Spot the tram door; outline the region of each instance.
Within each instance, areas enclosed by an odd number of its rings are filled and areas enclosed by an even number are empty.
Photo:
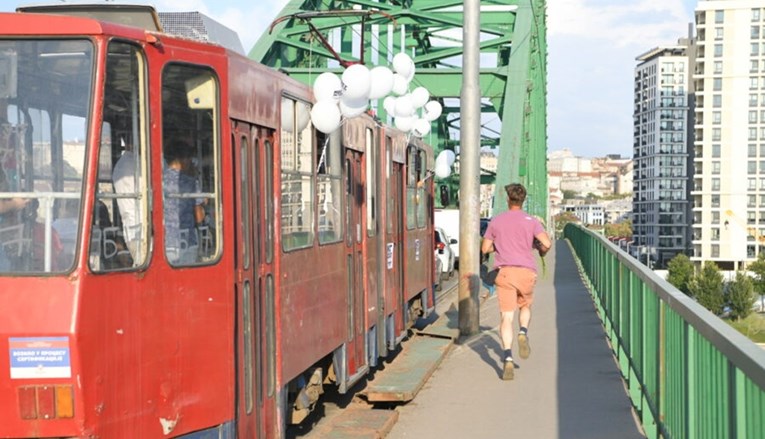
[[[348,282],[348,303],[349,309],[347,359],[347,379],[351,378],[366,366],[365,341],[365,310],[363,241],[365,234],[363,227],[364,189],[364,184],[362,176],[362,153],[347,149],[344,168],[346,184],[346,258]]]
[[[271,190],[273,131],[234,121],[232,128],[234,197],[236,206],[235,242],[236,252],[236,302],[237,322],[236,326],[237,372],[237,429],[239,438],[264,438],[280,427],[274,425],[275,414],[274,391],[275,370],[273,283],[273,220],[272,203],[264,194]]]
[[[393,294],[390,296],[394,298],[395,304],[389,309],[396,309],[399,311],[395,315],[394,323],[395,331],[395,337],[400,337],[405,330],[405,318],[406,312],[404,286],[404,272],[405,268],[404,263],[404,247],[405,247],[403,207],[404,200],[402,178],[403,180],[403,165],[393,162],[392,167],[393,171],[391,181],[391,197],[393,200],[393,211],[391,217],[392,242],[397,243],[394,247],[394,253],[392,275]],[[395,349],[395,339],[390,341],[389,350]]]

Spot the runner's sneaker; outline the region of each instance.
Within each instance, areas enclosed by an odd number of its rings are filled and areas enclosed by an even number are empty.
[[[522,332],[518,334],[519,350],[519,354],[522,359],[527,359],[530,354],[530,346],[528,336],[526,333]]]
[[[507,359],[504,363],[503,373],[502,378],[504,380],[513,380],[514,376],[514,364],[512,360],[513,359]]]

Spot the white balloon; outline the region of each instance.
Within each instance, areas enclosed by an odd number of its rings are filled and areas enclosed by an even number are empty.
[[[446,164],[446,162],[441,162],[437,161],[435,167],[434,171],[436,176],[440,179],[444,179],[449,177],[451,174],[451,167]]]
[[[455,155],[454,151],[446,149],[447,150],[443,150],[437,157],[436,160],[441,160],[445,161],[448,166],[452,166],[454,163],[456,159],[456,155]]]
[[[311,119],[316,129],[326,134],[328,134],[336,130],[340,125],[341,117],[341,113],[335,100],[330,99],[316,102],[311,111]]]
[[[414,113],[415,108],[412,103],[412,99],[409,93],[395,99],[395,117],[411,117]]]
[[[393,87],[393,72],[388,68],[381,65],[370,70],[370,86],[369,99],[379,99],[389,94]]]
[[[411,81],[415,75],[416,67],[414,63],[412,61],[411,68],[409,74],[408,76],[407,74],[407,80],[411,82]]]
[[[335,73],[329,72],[324,72],[317,77],[314,83],[314,95],[317,101],[323,101],[334,97],[335,92],[342,90],[342,83],[339,77]]]
[[[394,124],[396,127],[398,129],[405,132],[409,132],[412,128],[415,120],[413,117],[399,117],[397,116],[394,120]]]
[[[351,99],[368,99],[370,91],[370,74],[369,70],[366,66],[359,64],[354,64],[347,68],[342,75],[342,81],[345,87],[343,95]]]
[[[395,104],[396,98],[392,96],[387,96],[383,101],[383,109],[384,107],[386,113],[391,116],[395,116]]]
[[[409,80],[405,77],[397,73],[393,75],[393,83],[392,92],[399,96],[406,94],[409,84]]]
[[[293,110],[293,101],[287,99],[283,99],[281,104],[282,124],[281,128],[285,131],[290,132],[294,132],[294,126],[293,122],[294,120],[292,112]]]
[[[424,110],[425,108],[424,116],[427,120],[432,121],[436,120],[440,116],[442,112],[442,108],[441,104],[437,101],[430,101],[425,104]]]
[[[425,119],[421,118],[417,118],[414,123],[413,130],[413,134],[418,137],[424,137],[430,132],[431,128],[431,122]]]
[[[414,64],[411,58],[407,54],[403,53],[398,53],[400,54],[395,55],[392,61],[392,64],[395,72],[401,75],[405,78],[409,78],[413,72],[414,68]]]
[[[412,98],[412,102],[415,108],[419,108],[424,106],[428,101],[430,97],[428,90],[424,87],[416,87],[411,93]]]
[[[341,100],[339,104],[340,111],[342,115],[347,118],[351,118],[359,115],[364,113],[367,109],[369,105],[369,101],[363,98],[361,99],[351,99],[344,96]]]

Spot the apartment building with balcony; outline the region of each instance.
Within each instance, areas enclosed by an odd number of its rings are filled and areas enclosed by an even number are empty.
[[[757,254],[765,249],[760,237],[765,236],[765,10],[762,0],[717,0],[713,1],[699,1],[695,15],[697,34],[696,60],[693,77],[696,98],[695,105],[694,171],[692,192],[693,210],[692,260],[700,262],[712,260],[725,270],[735,270],[754,260]]]
[[[653,266],[662,267],[678,253],[687,253],[690,249],[691,229],[690,225],[689,176],[691,160],[689,150],[690,84],[691,57],[689,57],[690,39],[681,39],[676,46],[654,48],[637,57],[638,63],[634,71],[633,200],[632,216],[634,245],[643,247]]]

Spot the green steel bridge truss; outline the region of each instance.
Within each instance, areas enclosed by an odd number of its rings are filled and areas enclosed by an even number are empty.
[[[461,61],[463,50],[461,42],[463,26],[462,1],[448,0],[291,0],[249,53],[250,58],[285,72],[303,82],[310,84],[324,71],[342,72],[345,63],[363,63],[368,66],[388,65],[395,54],[404,51],[414,60],[417,71],[411,86],[426,86],[433,99],[440,100],[444,110],[425,140],[439,152],[445,149],[459,150],[459,101],[462,79]],[[480,25],[480,90],[482,95],[481,148],[494,148],[498,156],[497,173],[482,170],[481,184],[496,184],[494,214],[506,209],[503,186],[511,182],[522,182],[528,190],[526,210],[543,218],[547,216],[546,121],[546,0],[485,0],[481,2]],[[436,182],[458,188],[459,176]],[[375,112],[383,121],[389,120],[380,101]]]

